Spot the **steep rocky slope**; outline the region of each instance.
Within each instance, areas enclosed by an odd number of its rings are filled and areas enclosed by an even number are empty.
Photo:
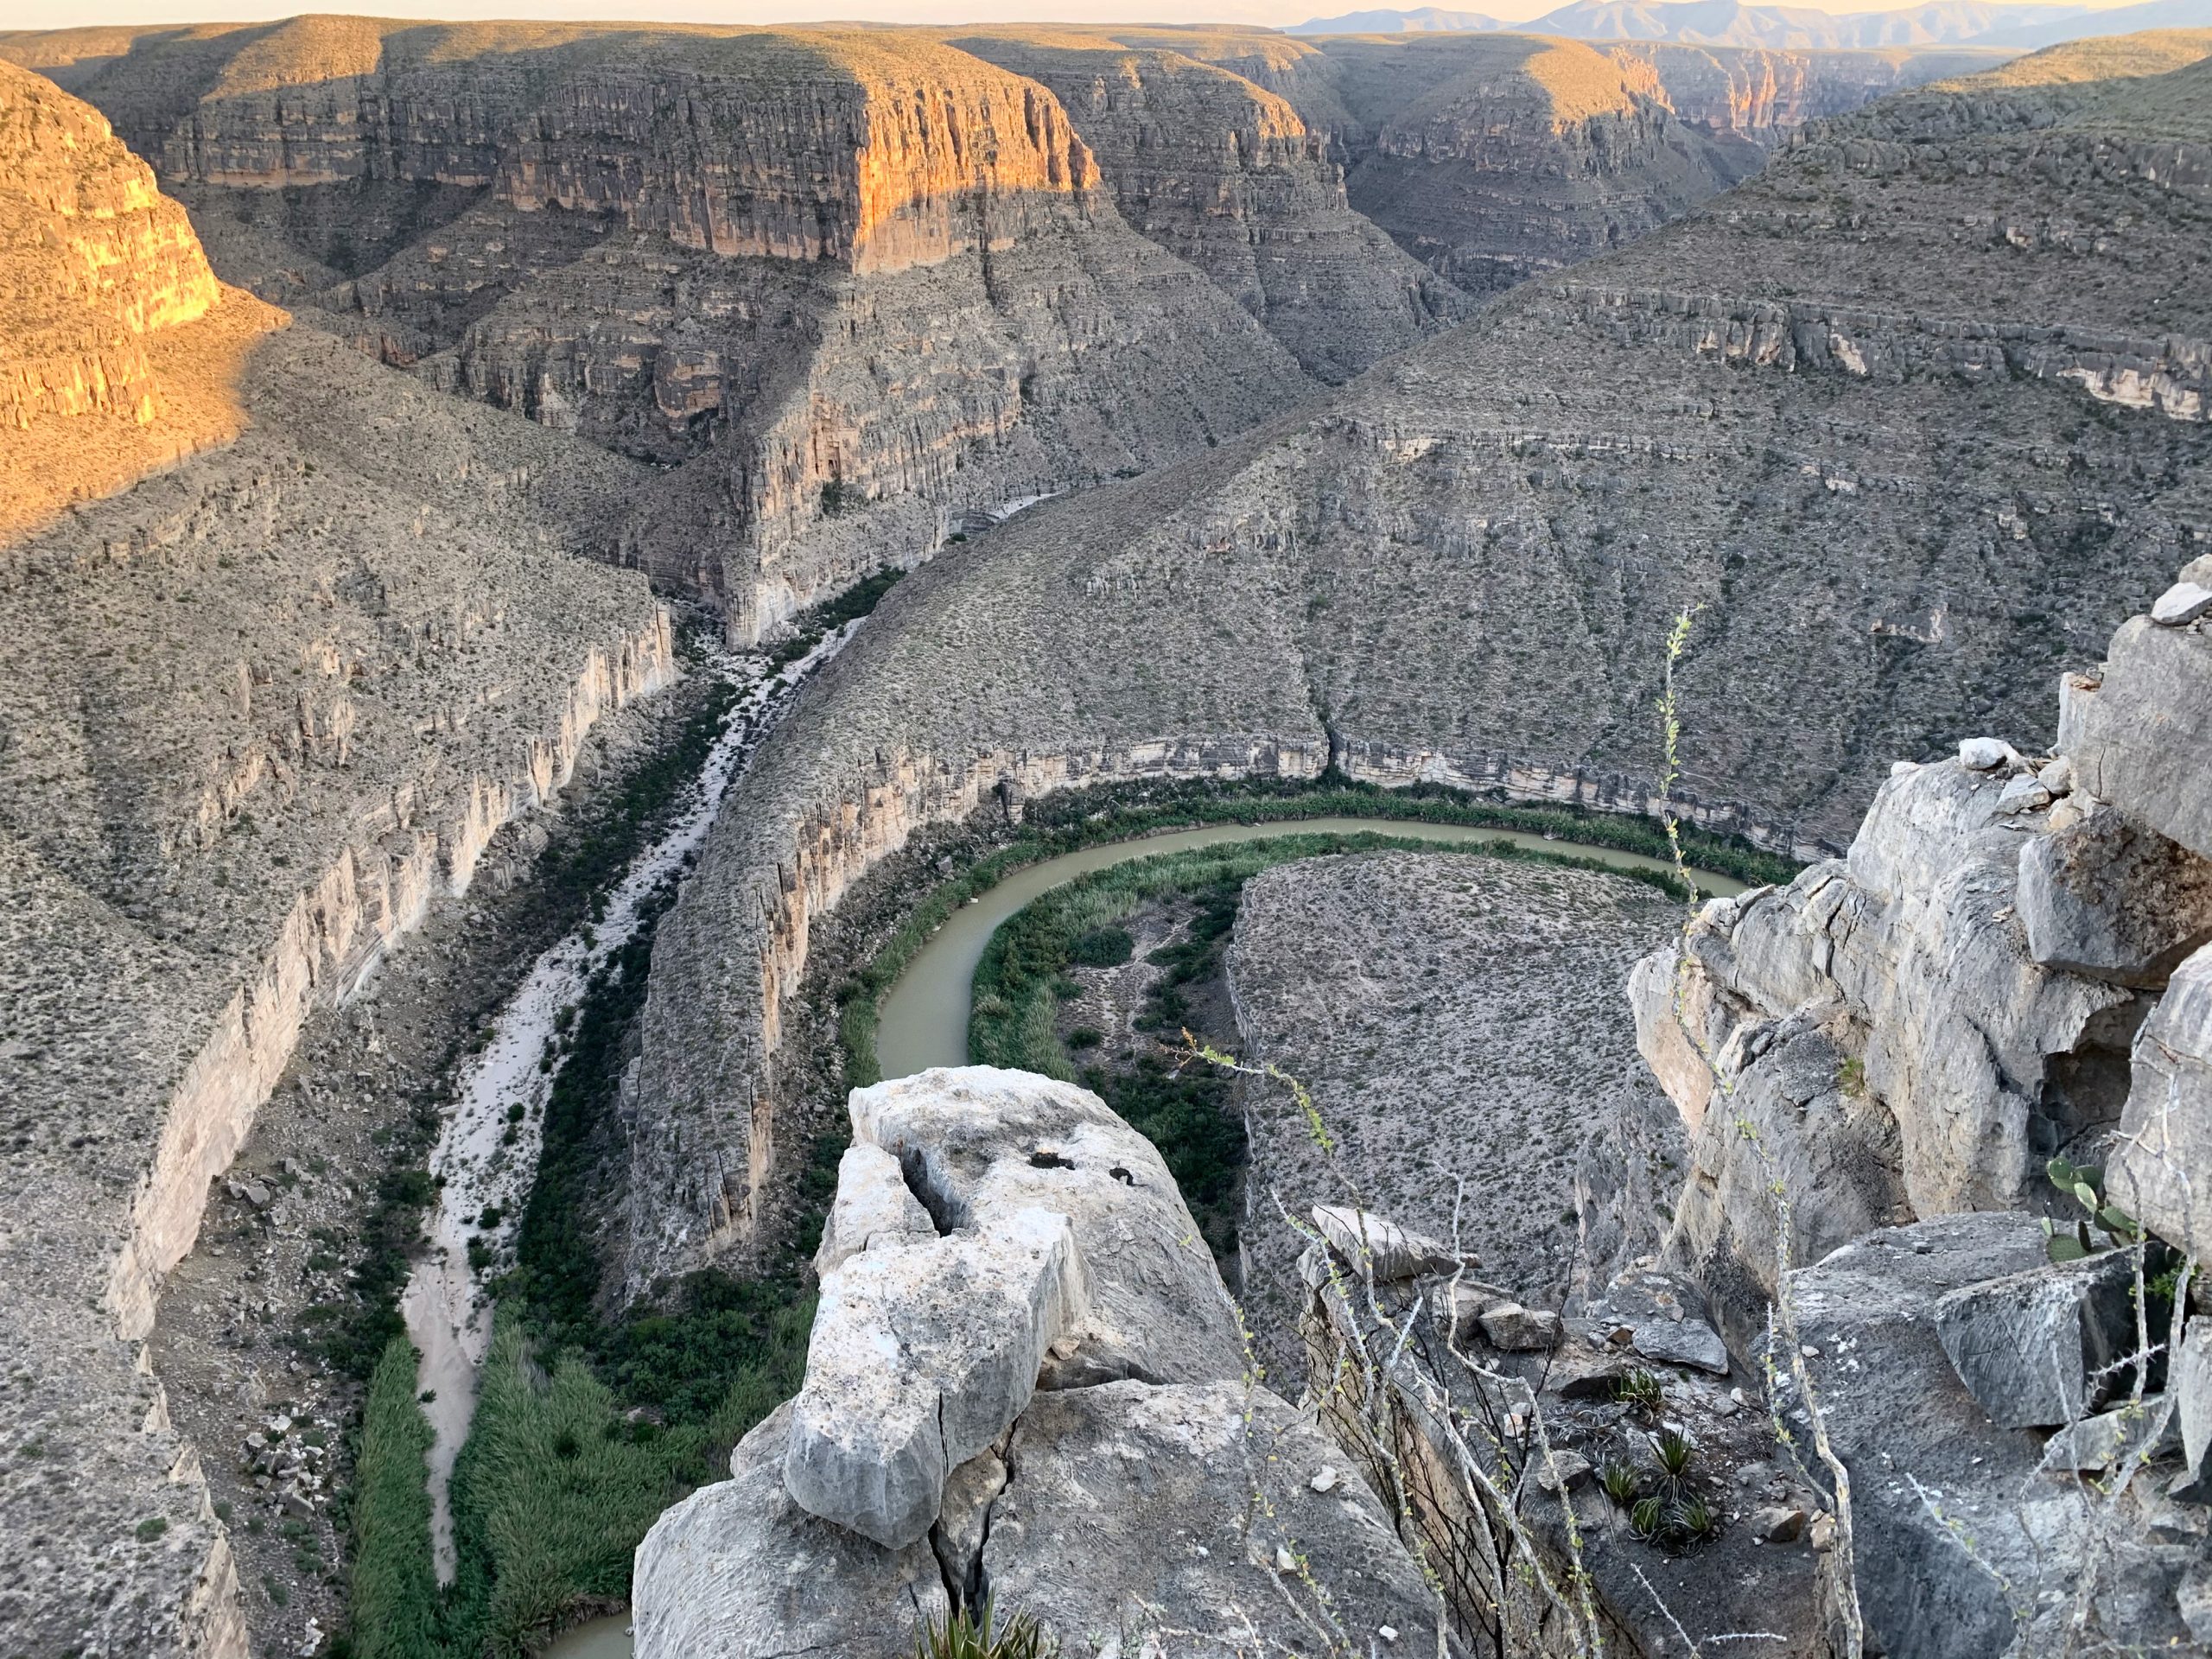
[[[1347,187],[1351,201],[1430,267],[1469,291],[1484,295],[1620,245],[1672,219],[1752,170],[1742,151],[1673,118],[1647,66],[1619,63],[1588,46],[1524,35],[1405,36],[1330,42],[1345,105],[1370,135],[1357,146]]]
[[[1231,296],[1123,224],[1090,152],[1050,91],[914,31],[613,30],[530,25],[421,27],[308,17],[266,29],[137,35],[119,54],[97,33],[81,48],[111,59],[76,79],[194,207],[219,264],[268,296],[434,382],[676,469],[627,536],[623,556],[724,607],[734,637],[747,639],[868,569],[927,556],[971,514],[1154,465],[1218,440],[1311,387],[1294,360]],[[1419,332],[1414,276],[1395,263],[1407,299],[1342,353],[1352,367]],[[68,42],[37,36],[14,49],[60,69]]]
[[[1286,1090],[1271,1083],[1243,1082],[1250,1200],[1240,1236],[1247,1314],[1275,1375],[1295,1374],[1296,1320],[1306,1298],[1295,1262],[1303,1241],[1278,1224],[1277,1200],[1295,1214],[1351,1196],[1408,1229],[1458,1243],[1482,1262],[1482,1278],[1533,1306],[1551,1307],[1656,1244],[1655,1205],[1679,1184],[1681,1141],[1670,1110],[1637,1058],[1624,989],[1632,963],[1680,925],[1680,905],[1663,893],[1618,876],[1514,863],[1483,855],[1389,853],[1302,861],[1277,867],[1245,885],[1229,962],[1241,1056],[1274,1063],[1307,1086],[1337,1147],[1324,1158]],[[1615,1188],[1605,1200],[1629,1227],[1613,1224],[1595,1202],[1582,1218],[1606,1236],[1582,1236],[1576,1194],[1588,1164]]]
[[[1096,158],[1128,225],[1204,272],[1260,320],[1318,378],[1338,382],[1466,309],[1459,295],[1402,255],[1376,226],[1349,207],[1340,169],[1329,157],[1326,135],[1312,132],[1289,103],[1233,72],[1160,47],[1125,46],[1107,36],[1065,32],[961,33],[952,44],[1051,88]]]
[[[2203,470],[2212,438],[2195,390],[2203,371],[2202,123],[2205,63],[2113,86],[1973,82],[1815,127],[1754,184],[1573,280],[1525,287],[1418,354],[1374,371],[1324,406],[1081,503],[1053,503],[903,584],[861,645],[820,680],[735,797],[657,952],[635,1145],[632,1284],[746,1239],[772,1145],[782,1011],[805,972],[809,923],[916,827],[1076,779],[1231,771],[1454,780],[1497,792],[1643,807],[1662,768],[1653,705],[1670,619],[1700,607],[1681,689],[1688,721],[1681,794],[1701,817],[1811,852],[1841,844],[1894,757],[1932,754],[1965,725],[2047,731],[2050,677],[2097,652],[2116,617],[2146,602],[2212,525]],[[2124,174],[2127,224],[2099,223],[2095,201]]]
[[[9,467],[0,491],[0,538],[20,533],[78,497],[105,493],[160,461],[234,434],[240,416],[226,385],[246,342],[279,320],[269,308],[219,286],[181,206],[158,194],[151,170],[113,137],[104,117],[40,77],[0,61],[0,428],[9,430]]]
[[[0,1156],[0,1323],[11,1358],[0,1434],[15,1454],[0,1479],[0,1645],[10,1652],[245,1654],[247,1633],[232,1555],[200,1473],[200,1450],[175,1432],[144,1346],[164,1276],[194,1243],[209,1190],[246,1136],[310,1009],[354,992],[441,896],[462,891],[504,823],[557,798],[591,726],[676,675],[670,619],[639,576],[597,563],[644,469],[491,410],[449,400],[316,333],[294,328],[249,344],[242,325],[228,340],[238,429],[185,428],[209,449],[0,543],[0,607],[11,654],[0,689],[0,1039],[10,1107]],[[47,193],[46,264],[11,249],[11,268],[102,321],[99,353],[150,333],[151,386],[105,356],[73,384],[49,354],[36,368],[48,399],[75,384],[152,402],[151,432],[170,419],[169,361],[192,362],[216,319],[271,315],[250,296],[219,293],[181,213],[90,111],[48,88],[20,103],[9,70],[10,134],[32,151],[10,180]],[[140,426],[131,404],[76,415],[45,409],[0,443],[10,470],[43,427]],[[114,488],[149,451],[109,446],[110,467],[71,475],[81,494]]]
[[[2207,1641],[2202,1541],[2199,1483],[2212,1390],[2201,1296],[2155,1287],[2182,1256],[2202,1262],[2212,1151],[2202,1130],[2212,1045],[2202,988],[2212,975],[2212,556],[2203,556],[2113,638],[2106,662],[2062,681],[2056,743],[1969,738],[1953,757],[1895,768],[1843,858],[1818,862],[1789,885],[1707,905],[1682,940],[1639,963],[1632,985],[1640,1044],[1691,1134],[1691,1171],[1666,1248],[1702,1284],[1739,1355],[1764,1348],[1770,1306],[1785,1287],[1797,1304],[1808,1375],[1784,1396],[1801,1422],[1809,1385],[1858,1492],[1859,1592],[1881,1649],[1903,1654],[2047,1650],[2066,1624],[2152,1649]],[[2166,1361],[2139,1370],[2121,1359],[2151,1343]],[[2083,1491],[2072,1473],[2128,1475]],[[2148,1231],[2150,1255],[2114,1249]],[[1972,1516],[1972,1538],[1959,1541],[1949,1516]]]

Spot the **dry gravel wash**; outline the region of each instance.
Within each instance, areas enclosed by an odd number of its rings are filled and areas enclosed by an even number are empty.
[[[0,1405],[0,1650],[134,1655],[191,1646],[232,1653],[243,1639],[227,1540],[212,1518],[195,1446],[175,1433],[143,1349],[164,1275],[192,1248],[209,1187],[245,1140],[310,1009],[346,992],[446,894],[467,889],[495,831],[560,792],[594,722],[675,676],[669,619],[640,578],[575,556],[633,468],[499,412],[446,399],[328,340],[295,329],[258,346],[241,388],[254,427],[244,436],[0,552],[0,630],[12,654],[0,691],[0,1054],[10,1100],[0,1174],[0,1346],[8,1356]]]
[[[1525,284],[1466,326],[1365,375],[1330,401],[1165,472],[1038,508],[902,582],[865,637],[809,690],[710,836],[694,887],[659,934],[643,1057],[629,1284],[744,1244],[775,1149],[764,1128],[784,1081],[777,1053],[817,918],[917,829],[1065,783],[1174,773],[1314,775],[1328,762],[1382,783],[1433,778],[1515,795],[1643,809],[1656,794],[1662,648],[1675,614],[1701,606],[1687,671],[1684,802],[1700,818],[1814,854],[1840,847],[1894,758],[1932,756],[1965,731],[2049,732],[2052,677],[2097,654],[2119,617],[2145,607],[2212,532],[2212,429],[2193,390],[2212,332],[2204,261],[2207,63],[2162,67],[2212,46],[2211,34],[2134,48],[2155,76],[2076,83],[2063,53],[1955,91],[1920,92],[1810,130],[1759,181],[1558,286]]]
[[[1682,925],[1681,905],[1655,888],[1604,874],[1516,864],[1478,855],[1387,852],[1300,861],[1264,872],[1247,883],[1227,963],[1247,1063],[1271,1063],[1306,1083],[1338,1151],[1325,1158],[1282,1084],[1246,1078],[1237,1087],[1251,1149],[1243,1228],[1244,1300],[1274,1370],[1297,1363],[1296,1317],[1306,1297],[1295,1265],[1306,1241],[1284,1221],[1278,1204],[1302,1223],[1313,1205],[1355,1203],[1414,1230],[1459,1243],[1480,1259],[1475,1276],[1549,1309],[1635,1254],[1656,1249],[1662,1224],[1649,1199],[1681,1182],[1684,1140],[1669,1103],[1640,1062],[1625,986],[1634,962]],[[1578,1175],[1587,1160],[1644,1196],[1628,1240],[1600,1242],[1608,1259],[1590,1261],[1578,1217]]]

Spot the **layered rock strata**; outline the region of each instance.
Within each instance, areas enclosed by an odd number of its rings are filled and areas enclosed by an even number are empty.
[[[626,534],[620,556],[723,607],[733,639],[749,642],[861,574],[927,557],[971,515],[1159,463],[1215,442],[1310,389],[1295,360],[1224,291],[1123,224],[1091,154],[1049,90],[915,31],[645,30],[505,25],[422,29],[348,18],[301,18],[270,29],[149,35],[79,81],[188,196],[232,274],[389,360],[547,423],[677,467]],[[1347,369],[1419,334],[1418,274],[1338,207],[1331,245],[1394,270],[1404,302],[1357,291],[1340,304],[1381,319],[1344,348]],[[35,40],[16,50],[62,69],[67,42]],[[1323,283],[1332,257],[1316,246],[1310,264]]]
[[[858,1656],[911,1652],[918,1630],[959,1609],[1032,1613],[1064,1654],[1136,1653],[1157,1643],[1225,1641],[1261,1649],[1331,1637],[1357,1649],[1407,1640],[1454,1652],[1433,1599],[1366,1485],[1331,1462],[1333,1449],[1312,1421],[1248,1381],[1228,1299],[1171,1177],[1152,1146],[1085,1091],[1023,1073],[971,1068],[931,1071],[852,1096],[855,1147],[842,1165],[803,1392],[752,1432],[732,1455],[732,1481],[707,1487],[664,1514],[639,1548],[633,1588],[638,1651],[643,1656],[765,1656],[815,1646]],[[918,1484],[916,1462],[881,1437],[908,1417],[882,1402],[934,1392],[943,1456]],[[1000,1299],[1030,1281],[1030,1266],[1002,1256],[1020,1239],[1049,1240],[1053,1297],[1012,1306]],[[912,1519],[879,1529],[883,1498],[911,1498]],[[1027,1365],[976,1367],[974,1357],[1006,1355],[1012,1337]],[[972,1294],[947,1296],[948,1271],[976,1274]]]
[[[2071,148],[2109,117],[2116,134],[2169,122],[2185,150],[2202,64],[2115,91],[1976,84],[1824,127],[1719,206],[1546,291],[1528,285],[1414,356],[1382,365],[1329,401],[1167,471],[1030,513],[901,583],[866,635],[810,690],[736,794],[660,944],[644,1046],[629,1287],[746,1241],[772,1163],[784,1011],[804,976],[809,925],[917,827],[1070,782],[1170,773],[1311,775],[1327,763],[1376,783],[1448,782],[1511,797],[1648,810],[1665,762],[1653,709],[1674,618],[1697,613],[1677,686],[1685,723],[1675,801],[1692,816],[1815,857],[1842,849],[1897,754],[1932,760],[1975,726],[2048,750],[2050,676],[2098,652],[2120,615],[2149,604],[2212,524],[2203,479],[2212,428],[2180,408],[2108,401],[2102,380],[2037,372],[2053,337],[2120,336],[2160,315],[2185,334],[2192,303],[2183,255],[2199,211],[2186,168],[2133,185],[2137,219],[2103,254],[2041,243],[1986,259],[1961,208],[2017,216],[2068,193],[2026,160],[2044,142]],[[1907,317],[1917,339],[1986,334],[1990,355],[1946,359],[1903,351],[1868,298],[1913,280],[1942,305]],[[1818,356],[1739,349],[1718,315],[1757,305],[1806,315],[1776,336],[1820,346]],[[1865,134],[1917,131],[1877,176]],[[1871,1225],[1890,1197],[1878,1180],[1859,1190]],[[2072,128],[2045,130],[2062,95]],[[2090,1051],[2126,1039],[2097,1026]]]
[[[1166,48],[1122,45],[1108,36],[1067,33],[957,35],[955,45],[1049,87],[1090,149],[1128,226],[1196,267],[1255,315],[1319,379],[1338,383],[1465,312],[1463,296],[1400,252],[1376,226],[1349,207],[1341,167],[1329,154],[1327,134],[1312,132],[1289,102],[1237,73]]]
[[[325,338],[299,329],[265,340],[244,371],[249,433],[0,553],[0,600],[16,665],[0,689],[0,887],[11,1121],[0,1173],[0,1273],[10,1287],[4,1339],[17,1358],[0,1432],[45,1456],[0,1490],[0,1644],[29,1652],[244,1654],[246,1630],[223,1528],[213,1516],[195,1448],[175,1433],[143,1347],[163,1277],[193,1244],[210,1186],[245,1138],[311,1007],[351,994],[441,897],[466,891],[485,845],[503,823],[558,796],[587,730],[606,713],[667,683],[677,669],[669,619],[639,578],[585,559],[633,478],[626,465],[496,412],[446,399]]]
[[[11,537],[48,518],[73,499],[107,493],[156,463],[234,433],[240,416],[221,386],[245,341],[279,321],[270,308],[236,294],[220,318],[211,315],[225,298],[181,205],[159,193],[151,169],[116,138],[99,112],[12,63],[0,62],[0,429],[8,429],[8,478],[0,490],[0,537]]]
[[[1331,57],[1343,64],[1347,104],[1371,129],[1347,180],[1350,200],[1433,270],[1472,294],[1487,295],[1619,246],[1672,219],[1753,170],[1757,157],[1675,119],[1649,67],[1618,61],[1584,44],[1512,34],[1474,36],[1410,36],[1332,43]]]

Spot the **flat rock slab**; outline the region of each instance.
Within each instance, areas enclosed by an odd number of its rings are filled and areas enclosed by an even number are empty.
[[[2212,939],[2212,861],[2105,806],[2060,830],[2031,838],[2020,850],[2018,912],[2025,925],[2031,953],[2038,963],[2126,985],[2157,988],[2190,952]]]
[[[1154,1653],[1390,1652],[1393,1630],[1398,1651],[1437,1652],[1437,1607],[1376,1499],[1334,1443],[1272,1393],[1229,1383],[1160,1388],[1120,1383],[1037,1398],[1017,1427],[1008,1455],[1014,1477],[995,1508],[982,1565],[999,1610],[1033,1611],[1058,1641],[1062,1659]],[[1325,1492],[1313,1487],[1324,1467],[1338,1471]]]
[[[632,1588],[636,1659],[760,1659],[810,1653],[836,1654],[842,1659],[912,1659],[917,1634],[928,1621],[943,1619],[948,1605],[938,1561],[926,1541],[893,1550],[808,1513],[785,1492],[781,1476],[794,1413],[787,1402],[748,1433],[732,1454],[732,1480],[704,1487],[664,1513],[637,1549]]]
[[[2133,1347],[2133,1256],[2111,1250],[2068,1263],[2043,1262],[2027,1270],[1962,1287],[1941,1297],[1935,1308],[1937,1334],[1961,1382],[1994,1422],[2007,1427],[2055,1427],[2082,1417],[2099,1403],[2099,1393],[2120,1387],[2125,1379],[2107,1370],[2117,1355]]]

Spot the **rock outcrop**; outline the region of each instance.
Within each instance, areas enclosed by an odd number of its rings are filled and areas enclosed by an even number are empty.
[[[2145,656],[2186,664],[2203,654],[2196,621],[2170,628],[2139,617],[2121,626],[2102,673],[2067,676],[2056,756],[2026,760],[2000,741],[1963,743],[1961,759],[1899,768],[1880,791],[1846,859],[1815,864],[1789,886],[1710,904],[1682,942],[1640,964],[1633,985],[1641,1045],[1692,1133],[1694,1178],[1679,1211],[1673,1246],[1729,1306],[1740,1338],[1762,1321],[1779,1261],[1815,1262],[1874,1224],[1969,1210],[2037,1208],[2056,1200],[2043,1174],[2054,1154],[2099,1166],[2112,1147],[2113,1201],[2174,1243],[2194,1249],[2198,1220],[2180,1198],[2197,1153],[2178,1078],[2202,1043],[2191,995],[2204,952],[2203,855],[2158,826],[2190,833],[2212,729],[2199,719],[2212,677],[2132,675],[2126,664]],[[1758,1190],[1777,1184],[1792,1197],[1789,1238],[1778,1242]]]
[[[242,417],[222,384],[247,341],[282,317],[241,293],[225,297],[181,205],[158,192],[151,169],[115,137],[99,111],[12,64],[0,60],[0,429],[9,432],[7,479],[0,492],[0,539],[14,538],[78,499],[105,493],[158,463],[234,434]]]
[[[842,1164],[820,1306],[801,1395],[753,1430],[732,1456],[732,1481],[707,1487],[664,1514],[638,1550],[633,1601],[638,1652],[646,1659],[741,1659],[817,1648],[861,1658],[911,1653],[918,1629],[959,1609],[1032,1613],[1067,1655],[1135,1653],[1162,1639],[1274,1645],[1331,1635],[1359,1649],[1406,1640],[1447,1651],[1437,1604],[1384,1512],[1312,1421],[1248,1380],[1229,1300],[1166,1166],[1150,1144],[1085,1091],[1023,1073],[969,1068],[931,1072],[853,1094],[854,1150]],[[853,1218],[902,1211],[884,1185],[902,1174],[927,1225],[869,1226],[865,1246],[853,1246]],[[1032,1281],[1058,1287],[1040,1301],[1000,1300]],[[943,1427],[931,1446],[902,1432]],[[895,1493],[899,1523],[878,1525]],[[935,1453],[920,1481],[917,1448]]]

